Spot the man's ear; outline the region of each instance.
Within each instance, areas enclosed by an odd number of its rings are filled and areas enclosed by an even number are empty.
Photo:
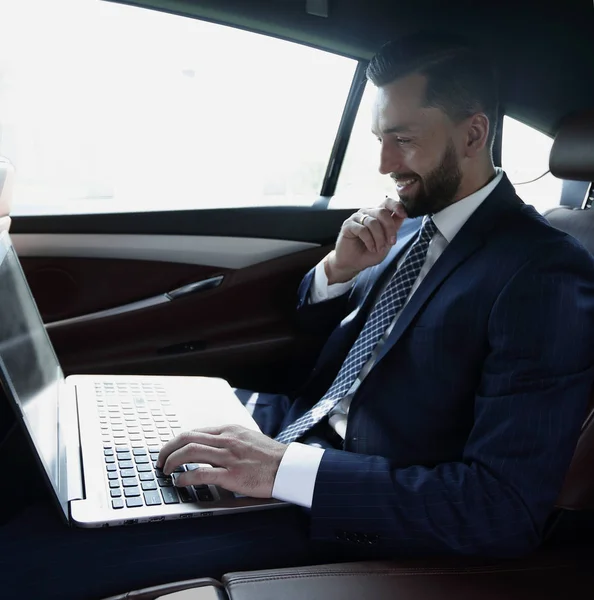
[[[465,156],[471,158],[475,156],[484,149],[487,144],[490,128],[489,118],[483,113],[478,113],[467,119],[467,134],[465,148]]]

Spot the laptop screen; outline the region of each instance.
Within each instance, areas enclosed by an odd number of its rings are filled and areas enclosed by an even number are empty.
[[[0,236],[0,381],[22,420],[42,465],[61,505],[64,509],[68,499],[64,497],[66,488],[63,465],[59,460],[58,401],[58,392],[63,379],[63,374],[7,232]]]

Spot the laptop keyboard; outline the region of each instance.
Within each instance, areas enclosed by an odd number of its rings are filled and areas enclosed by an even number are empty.
[[[161,446],[181,432],[181,425],[163,386],[156,383],[97,382],[94,387],[100,423],[106,474],[113,509],[198,502],[213,502],[217,491],[206,485],[181,488],[174,486],[172,479],[155,466]],[[193,466],[179,466],[175,472],[182,472]]]

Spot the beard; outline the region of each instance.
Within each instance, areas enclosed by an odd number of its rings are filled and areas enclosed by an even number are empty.
[[[415,173],[403,174],[394,172],[390,176],[395,180],[416,177],[417,190],[412,193],[398,194],[401,202],[404,206],[409,218],[413,218],[436,213],[453,203],[456,194],[460,186],[462,175],[454,144],[450,139],[438,166],[425,176],[421,176]]]

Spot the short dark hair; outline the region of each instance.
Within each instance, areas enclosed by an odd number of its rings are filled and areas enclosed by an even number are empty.
[[[405,76],[418,73],[427,77],[426,98],[426,106],[441,108],[454,122],[458,122],[478,112],[483,112],[489,120],[488,148],[492,148],[497,123],[498,101],[497,79],[493,63],[485,51],[465,38],[444,33],[426,32],[417,32],[399,38],[384,45],[372,59],[367,69],[367,77],[376,87],[381,87]]]

